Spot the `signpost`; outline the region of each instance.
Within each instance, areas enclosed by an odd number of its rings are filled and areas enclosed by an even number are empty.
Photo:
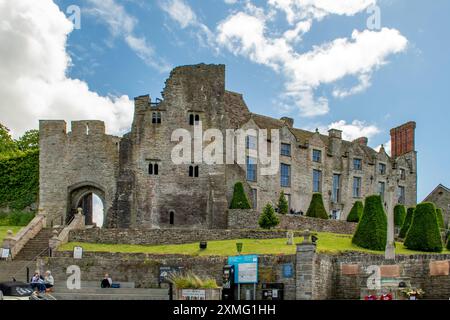
[[[238,300],[240,300],[240,284],[254,284],[253,299],[256,299],[256,285],[258,282],[258,255],[241,255],[239,256],[232,256],[228,258],[228,264],[234,266],[235,274],[235,281],[238,285]]]

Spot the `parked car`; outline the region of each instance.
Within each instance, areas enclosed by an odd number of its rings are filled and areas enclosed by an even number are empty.
[[[35,292],[29,284],[23,282],[15,281],[5,282],[0,283],[0,300],[56,300],[54,297],[48,294],[40,294]]]

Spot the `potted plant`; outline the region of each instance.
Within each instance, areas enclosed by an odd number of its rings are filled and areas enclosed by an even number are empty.
[[[173,274],[168,277],[169,281],[175,286],[175,300],[221,300],[221,288],[217,284],[216,280],[212,278],[201,278],[190,271],[189,273],[179,274]]]
[[[425,292],[421,289],[410,288],[406,288],[401,291],[401,294],[409,300],[416,300],[422,296]]]

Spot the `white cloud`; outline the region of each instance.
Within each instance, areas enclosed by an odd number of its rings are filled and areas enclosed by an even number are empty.
[[[187,4],[182,0],[170,0],[161,3],[161,8],[166,12],[167,12],[172,19],[179,23],[182,28],[185,28],[189,26],[197,23],[197,18],[195,14],[188,4]]]
[[[225,0],[223,1],[227,4],[234,4],[238,1],[236,0]]]
[[[370,138],[380,133],[380,129],[374,125],[370,125],[363,121],[358,120],[354,120],[350,123],[347,123],[344,119],[339,121],[335,122],[328,125],[328,129],[337,129],[343,131],[343,139],[345,140],[352,141],[358,138],[363,137]]]
[[[153,47],[148,42],[146,38],[135,34],[135,28],[138,22],[136,18],[128,14],[123,6],[120,5],[113,0],[87,0],[90,6],[83,11],[86,13],[95,16],[100,21],[106,24],[110,32],[113,37],[121,37],[129,47],[142,60],[149,66],[161,72],[165,72],[170,71],[171,67],[165,60],[157,56]]]
[[[0,1],[0,43],[9,44],[0,46],[0,104],[1,122],[12,129],[13,133],[16,137],[31,128],[38,128],[38,119],[63,119],[67,121],[79,119],[97,119],[105,121],[109,133],[118,134],[124,133],[129,127],[132,119],[133,109],[133,102],[126,96],[116,97],[112,96],[104,97],[90,90],[86,83],[77,79],[71,79],[66,76],[67,70],[71,62],[66,50],[67,37],[73,30],[72,24],[51,0],[16,0],[14,1]]]

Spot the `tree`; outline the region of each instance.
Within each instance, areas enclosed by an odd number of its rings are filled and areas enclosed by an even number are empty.
[[[278,213],[281,214],[287,214],[289,209],[288,207],[289,207],[288,203],[285,196],[284,191],[281,191],[280,196],[278,202]]]
[[[387,238],[387,217],[384,211],[380,195],[374,195],[366,198],[364,207],[364,211],[354,235],[352,239],[352,243],[363,248],[380,251],[385,250]]]
[[[17,147],[22,151],[34,150],[39,148],[39,131],[37,130],[29,130],[22,136],[16,141]]]
[[[403,239],[405,238],[408,231],[411,225],[413,219],[415,208],[413,207],[411,207],[407,209],[407,213],[404,221],[399,233],[399,237]]]
[[[443,248],[440,232],[436,216],[436,209],[433,203],[428,202],[417,205],[413,218],[412,223],[407,233],[404,245],[407,249],[428,252],[441,252]]]
[[[443,212],[441,208],[437,208],[436,211],[436,216],[439,228],[442,229],[446,228],[445,227],[443,216]]]
[[[364,205],[362,201],[356,201],[353,206],[347,218],[347,222],[359,222],[360,219],[363,213],[364,207]]]
[[[316,218],[325,219],[329,219],[329,217],[326,211],[323,203],[322,194],[318,193],[314,193],[312,197],[310,205],[306,214],[306,216]]]
[[[1,124],[0,125],[0,154],[5,153],[13,152],[17,150],[16,144],[15,143],[11,136],[8,128]]]
[[[406,215],[406,209],[404,205],[399,204],[394,207],[394,224],[396,227],[400,227],[403,225]]]
[[[280,221],[279,220],[279,219],[275,213],[275,211],[273,207],[269,202],[264,208],[258,222],[260,227],[264,229],[270,229],[278,225]]]
[[[250,209],[252,208],[249,201],[244,189],[242,182],[238,182],[234,185],[234,189],[233,196],[230,206],[230,209]]]
[[[449,235],[447,242],[447,245],[446,247],[449,251],[450,249],[450,237]]]

